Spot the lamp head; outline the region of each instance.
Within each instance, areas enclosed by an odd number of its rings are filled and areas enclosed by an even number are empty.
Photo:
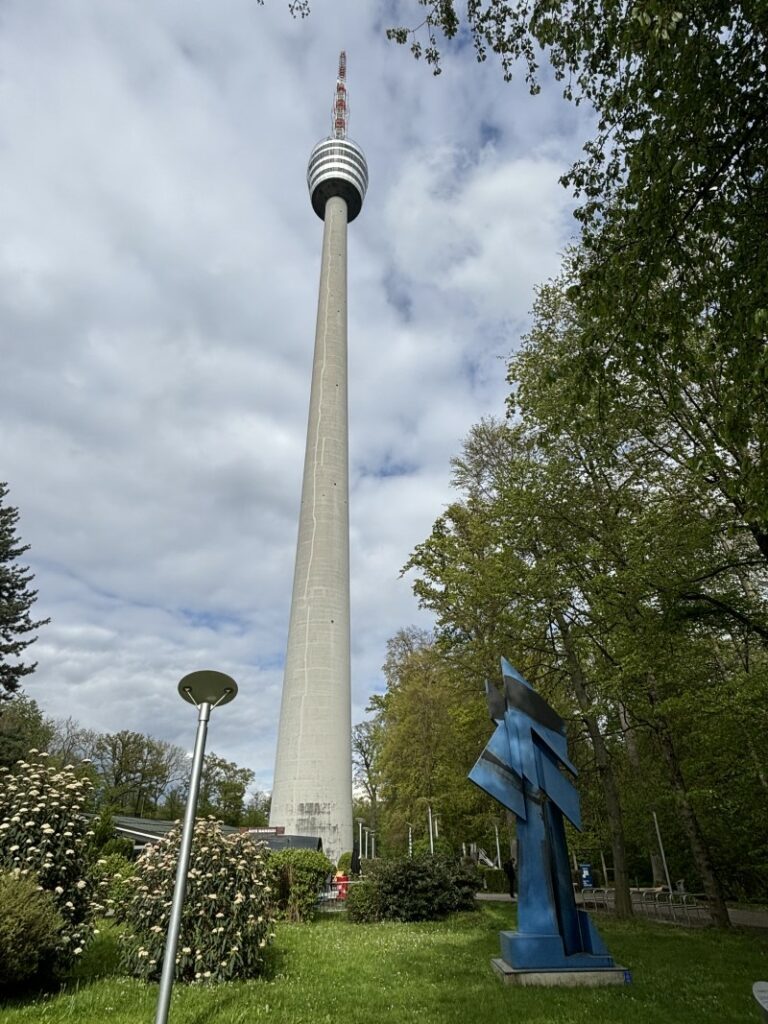
[[[178,685],[178,691],[183,699],[197,706],[208,702],[213,706],[219,706],[230,702],[236,696],[238,689],[236,682],[229,675],[213,670],[200,670],[188,674],[182,678]]]

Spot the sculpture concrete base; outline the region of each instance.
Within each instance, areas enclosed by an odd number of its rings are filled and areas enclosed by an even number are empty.
[[[504,983],[508,985],[549,987],[592,987],[629,984],[632,980],[629,971],[620,966],[598,969],[553,970],[546,971],[527,969],[515,969],[501,958],[493,958],[491,962],[492,968]]]

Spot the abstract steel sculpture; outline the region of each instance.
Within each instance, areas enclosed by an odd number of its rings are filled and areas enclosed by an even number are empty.
[[[605,972],[604,982],[625,982],[623,967],[618,969],[586,912],[576,907],[567,850],[564,817],[580,830],[581,824],[578,793],[561,766],[574,778],[578,772],[568,758],[564,724],[561,718],[505,659],[501,659],[504,693],[486,683],[489,710],[496,729],[468,778],[517,816],[518,932],[500,932],[503,967],[493,961],[500,973],[563,972]],[[600,976],[594,975],[589,983],[601,984]],[[579,983],[579,979],[563,979],[563,983]]]

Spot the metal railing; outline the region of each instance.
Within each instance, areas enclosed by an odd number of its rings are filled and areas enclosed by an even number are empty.
[[[711,916],[707,904],[701,901],[693,894],[682,892],[653,889],[632,889],[631,896],[633,910],[637,913],[668,922],[691,926],[711,924]],[[581,893],[581,899],[585,908],[611,911],[615,909],[615,890],[600,888],[584,888]]]

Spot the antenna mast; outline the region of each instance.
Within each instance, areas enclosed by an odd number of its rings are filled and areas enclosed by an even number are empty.
[[[338,72],[332,115],[332,136],[338,139],[346,139],[349,114],[347,98],[346,75],[346,54],[344,50],[340,52]]]

